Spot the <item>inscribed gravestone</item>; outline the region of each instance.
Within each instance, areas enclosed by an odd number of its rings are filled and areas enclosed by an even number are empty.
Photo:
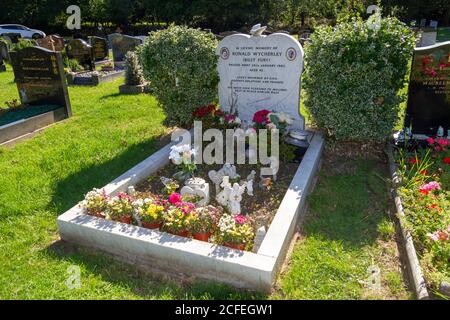
[[[17,86],[22,104],[31,106],[52,105],[64,108],[67,117],[71,117],[71,107],[65,77],[61,53],[48,50],[44,48],[34,47],[28,47],[16,52],[11,52],[11,61]]]
[[[142,44],[142,39],[135,37],[115,33],[108,36],[111,46],[113,53],[113,58],[115,62],[124,62],[126,53],[130,51],[135,51],[138,46]]]
[[[67,55],[70,59],[76,59],[81,65],[86,66],[91,70],[94,70],[94,66],[92,54],[92,47],[83,40],[81,39],[74,39],[69,42],[66,47],[66,51]]]
[[[416,48],[414,51],[409,88],[407,110],[405,120],[405,127],[411,127],[413,134],[435,135],[440,125],[442,126],[447,134],[450,129],[450,41],[427,47]]]
[[[106,39],[99,37],[94,36],[90,37],[90,44],[92,47],[92,52],[94,60],[97,61],[105,60],[108,56],[108,47]]]
[[[252,36],[244,34],[236,34],[225,37],[219,44],[216,53],[219,57],[218,70],[220,78],[219,89],[220,105],[226,110],[231,110],[232,104],[242,120],[252,121],[253,113],[259,110],[264,109],[286,112],[295,119],[293,127],[299,129],[304,129],[304,119],[299,113],[300,93],[300,79],[303,68],[303,50],[299,42],[290,35],[282,33],[275,33],[268,36]]]

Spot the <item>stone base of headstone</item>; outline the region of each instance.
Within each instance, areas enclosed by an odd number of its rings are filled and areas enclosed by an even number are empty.
[[[126,84],[119,86],[119,89],[120,93],[125,94],[132,94],[149,93],[150,89],[150,88],[148,84],[138,85],[124,85]]]

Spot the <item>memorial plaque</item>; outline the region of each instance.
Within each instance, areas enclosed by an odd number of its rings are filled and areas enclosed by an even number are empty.
[[[94,36],[90,37],[90,44],[92,48],[93,57],[95,61],[100,61],[105,60],[108,56],[108,47],[106,39],[99,37]]]
[[[450,41],[431,46],[418,48],[414,50],[409,87],[407,109],[405,119],[405,127],[411,127],[413,134],[421,134],[429,136],[436,135],[439,125],[444,128],[446,135],[450,129]]]
[[[130,51],[135,51],[137,47],[143,43],[142,39],[126,35],[116,33],[108,36],[111,46],[113,53],[113,58],[115,62],[124,62],[126,53]]]
[[[64,48],[64,39],[61,37],[54,35],[50,35],[43,38],[38,39],[36,40],[39,46],[47,49],[53,51],[62,51]]]
[[[70,59],[75,59],[82,65],[86,68],[91,69],[89,70],[94,70],[94,66],[92,54],[92,47],[83,40],[81,39],[74,39],[69,42],[66,47],[66,51],[67,55]]]
[[[292,36],[282,33],[275,33],[268,36],[252,36],[244,34],[236,34],[225,37],[219,44],[216,53],[219,57],[218,70],[220,78],[219,93],[220,105],[226,110],[230,110],[232,104],[238,112],[241,119],[251,121],[255,112],[262,109],[272,110],[289,114],[296,120],[293,127],[304,130],[304,119],[300,114],[300,80],[303,67],[303,50],[299,42]]]
[[[18,51],[11,51],[11,61],[13,68],[15,79],[18,89],[20,98],[23,105],[33,106],[52,105],[63,107],[67,117],[71,117],[71,108],[64,71],[61,53],[48,50],[44,48],[36,47],[28,47]]]

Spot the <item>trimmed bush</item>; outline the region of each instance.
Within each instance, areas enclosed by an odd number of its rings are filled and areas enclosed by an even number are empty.
[[[395,18],[383,18],[379,29],[370,29],[373,16],[366,22],[359,18],[339,23],[335,28],[329,27],[319,27],[312,36],[312,42],[306,47],[305,72],[303,79],[303,87],[306,92],[305,106],[318,126],[327,130],[329,134],[339,140],[370,140],[381,141],[386,139],[391,133],[398,119],[400,104],[406,97],[398,92],[404,87],[409,64],[414,46],[414,36],[407,26]]]
[[[215,52],[218,43],[213,34],[185,27],[171,25],[168,29],[150,33],[144,44],[139,50],[145,78],[151,82],[154,94],[162,106],[167,118],[167,123],[171,125],[189,126],[193,121],[192,113],[200,106],[210,103],[216,99],[217,93],[218,76],[216,68],[217,64],[217,59]]]
[[[134,52],[133,51],[129,51],[125,56],[126,67],[125,70],[125,84],[128,85],[135,85],[135,86],[144,84],[144,80],[142,68],[140,64],[138,55]]]

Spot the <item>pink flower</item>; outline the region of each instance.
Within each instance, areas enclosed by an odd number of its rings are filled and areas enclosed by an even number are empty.
[[[408,163],[413,164],[417,164],[421,162],[416,158],[410,158],[408,161]]]
[[[227,123],[234,121],[236,118],[236,116],[232,114],[226,114],[224,118],[226,122],[229,122]]]
[[[176,204],[180,202],[181,202],[181,195],[178,193],[172,193],[169,197],[169,202],[172,204]]]
[[[433,182],[430,182],[421,186],[419,190],[422,193],[426,195],[430,193],[431,191],[436,190],[441,190],[441,187],[439,183],[435,181],[431,181]]]
[[[195,207],[196,206],[192,203],[188,202],[179,202],[175,205],[180,208],[182,208],[181,209],[185,215],[189,214]]]
[[[436,139],[436,142],[440,145],[444,147],[447,146],[449,146],[450,144],[449,140],[446,138],[440,138]]]
[[[425,140],[429,143],[428,144],[432,145],[436,142],[435,141],[433,138],[429,137]]]
[[[241,215],[237,215],[234,217],[235,223],[236,223],[240,225],[244,225],[242,224],[246,223],[247,219],[245,216]]]
[[[438,234],[437,236],[437,232],[433,233],[428,233],[427,236],[430,240],[434,241],[438,241],[439,239]]]

